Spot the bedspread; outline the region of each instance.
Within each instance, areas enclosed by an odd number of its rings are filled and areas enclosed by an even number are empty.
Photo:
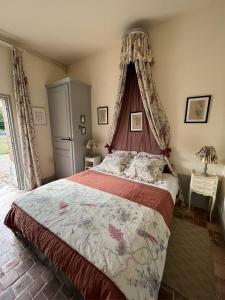
[[[100,188],[94,188],[89,186],[92,184],[83,184],[79,183],[79,174],[77,182],[73,180],[63,179],[50,183],[24,195],[15,201],[15,206],[20,208],[32,218],[40,224],[58,237],[109,278],[125,296],[128,299],[157,299],[165,261],[167,245],[170,232],[161,214],[154,209],[136,202],[131,199],[128,200],[112,193],[107,192]]]

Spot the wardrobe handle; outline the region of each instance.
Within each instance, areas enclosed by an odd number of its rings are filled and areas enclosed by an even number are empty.
[[[66,141],[71,141],[73,140],[69,137],[70,138],[61,138],[61,140]]]

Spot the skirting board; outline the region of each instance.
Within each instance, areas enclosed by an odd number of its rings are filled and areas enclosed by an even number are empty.
[[[42,183],[45,184],[49,183],[55,180],[56,180],[55,175],[52,175],[52,176],[45,178],[42,179]]]

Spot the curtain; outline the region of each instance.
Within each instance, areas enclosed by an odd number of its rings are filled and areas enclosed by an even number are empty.
[[[127,68],[126,82],[122,99],[121,104],[121,109],[112,143],[111,145],[112,149],[119,150],[131,150],[139,152],[148,152],[154,154],[161,154],[161,150],[149,126],[149,123],[146,115],[141,96],[134,63],[130,63]],[[130,116],[131,112],[142,112],[142,118],[143,130],[138,132],[131,132],[130,127]]]
[[[20,138],[22,153],[23,170],[24,176],[24,180],[25,190],[30,190],[36,187],[41,185],[41,178],[39,161],[37,152],[37,148],[36,139],[33,121],[30,98],[29,98],[27,77],[25,75],[23,66],[22,53],[19,49],[13,48],[12,56],[13,64],[13,75],[15,95],[16,107],[19,129]]]
[[[119,80],[119,86],[117,95],[117,99],[115,104],[113,117],[113,121],[109,131],[108,143],[106,146],[107,149],[108,147],[108,151],[111,152],[111,145],[113,138],[114,135],[116,131],[118,119],[120,114],[122,103],[122,99],[124,92],[125,85],[126,79],[127,69],[127,65],[125,64],[120,66],[122,67],[121,68]]]
[[[142,100],[145,110],[146,115],[152,132],[157,142],[161,149],[161,153],[163,154],[166,161],[170,169],[172,174],[176,175],[175,170],[169,158],[170,150],[169,146],[170,134],[170,128],[169,123],[167,117],[155,88],[151,74],[150,63],[136,60],[135,63],[135,67],[136,71]]]
[[[126,82],[127,67],[130,63],[134,63],[137,77],[138,84],[140,91],[141,98],[148,122],[149,127],[157,143],[161,150],[161,154],[164,155],[166,161],[171,172],[174,176],[177,176],[175,169],[169,158],[171,150],[169,147],[170,135],[170,128],[169,123],[153,82],[151,71],[151,63],[153,59],[152,57],[150,43],[148,34],[140,29],[131,31],[123,37],[122,43],[121,58],[120,66],[121,70],[119,86],[114,115],[113,124],[111,128],[107,146],[110,152],[114,144],[114,140],[118,139],[117,134],[117,124],[120,120],[120,114],[122,110],[125,82]],[[183,202],[183,195],[180,188],[180,198]],[[124,106],[129,104],[125,103]]]

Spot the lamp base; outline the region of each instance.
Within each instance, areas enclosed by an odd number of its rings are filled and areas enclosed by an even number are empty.
[[[203,175],[207,177],[208,176],[207,171],[208,168],[207,163],[205,163]]]

